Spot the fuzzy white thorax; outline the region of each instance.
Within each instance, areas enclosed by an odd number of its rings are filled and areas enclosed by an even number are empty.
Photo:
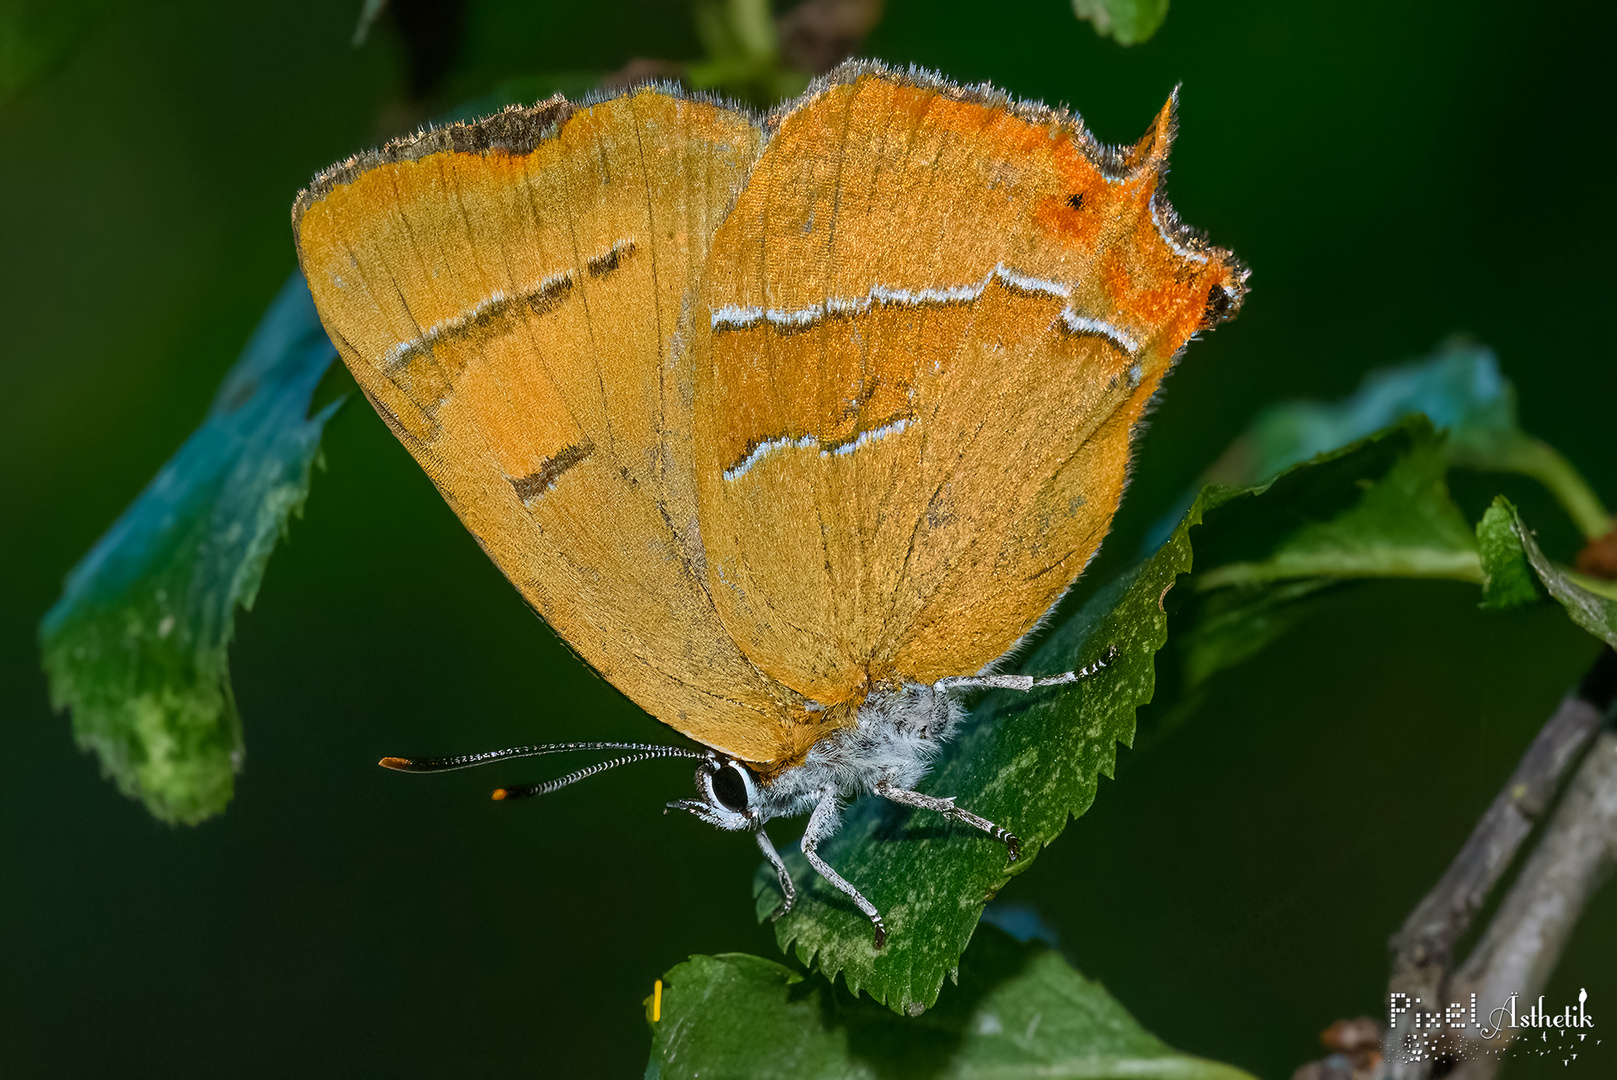
[[[845,803],[875,791],[878,784],[910,791],[924,778],[941,749],[955,736],[965,713],[955,696],[942,686],[908,683],[872,692],[857,712],[856,722],[817,741],[801,764],[785,770],[768,783],[749,784],[746,812],[731,812],[709,797],[706,807],[686,806],[712,825],[731,830],[755,830],[771,819],[809,813],[830,794]],[[699,789],[703,786],[699,769]]]
[[[928,685],[908,683],[893,689],[877,689],[858,710],[856,723],[822,739],[812,747],[801,765],[787,770],[759,791],[759,815],[763,820],[800,814],[811,810],[830,789],[847,802],[874,791],[879,783],[910,790],[924,778],[938,754],[959,728],[965,712],[953,695]]]

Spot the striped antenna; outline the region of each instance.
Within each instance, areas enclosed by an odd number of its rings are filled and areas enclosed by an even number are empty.
[[[547,783],[497,789],[491,794],[494,801],[500,801],[546,795],[597,773],[625,764],[657,758],[680,757],[706,758],[706,756],[678,748],[668,747],[647,747],[645,752],[628,755],[587,767]]]
[[[532,745],[475,754],[436,758],[415,758],[385,757],[378,763],[383,767],[402,772],[439,772],[463,769],[498,761],[576,751],[627,750],[635,752],[608,761],[589,766],[552,781],[541,784],[496,788],[492,794],[493,801],[501,801],[545,795],[588,777],[618,766],[645,760],[669,758],[707,759],[710,754],[679,747],[632,743],[589,742]]]
[[[416,758],[384,757],[378,763],[381,767],[403,772],[441,772],[473,767],[497,761],[576,751],[623,750],[642,752],[647,757],[680,757],[704,759],[708,754],[684,748],[633,743],[597,742],[582,742],[533,745],[475,754],[433,758]]]

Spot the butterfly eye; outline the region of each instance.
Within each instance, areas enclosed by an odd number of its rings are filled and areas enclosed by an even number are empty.
[[[719,769],[710,777],[710,789],[715,800],[727,809],[739,813],[748,809],[751,784],[739,765],[731,761]]]

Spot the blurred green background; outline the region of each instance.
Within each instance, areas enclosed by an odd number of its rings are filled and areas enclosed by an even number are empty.
[[[8,1075],[640,1075],[648,1045],[641,1004],[657,975],[692,952],[779,953],[751,914],[752,844],[660,810],[691,783],[682,763],[643,764],[534,804],[493,805],[489,787],[551,775],[542,766],[417,780],[376,769],[379,755],[470,751],[544,739],[662,739],[665,730],[589,673],[519,601],[363,400],[332,421],[306,513],[272,561],[256,609],[241,618],[232,663],[249,753],[230,811],[199,828],[166,828],[104,781],[47,705],[34,630],[65,574],[187,435],[294,260],[287,215],[295,191],[315,170],[431,114],[519,77],[617,69],[632,58],[699,59],[691,8],[673,0],[580,4],[466,0],[456,21],[411,3],[352,48],[358,2],[112,3],[55,72],[0,108],[0,349],[10,401],[0,433],[4,567],[0,598],[0,1068]],[[1250,262],[1254,291],[1241,317],[1191,349],[1141,445],[1132,487],[1094,581],[1129,564],[1145,531],[1266,401],[1346,394],[1368,369],[1420,354],[1454,331],[1491,343],[1520,392],[1524,426],[1563,450],[1609,503],[1617,503],[1611,316],[1614,86],[1608,66],[1617,13],[1609,3],[1177,1],[1156,38],[1129,49],[1099,37],[1061,1],[892,3],[861,52],[1075,106],[1105,140],[1132,141],[1176,83],[1185,87],[1170,192],[1183,217]],[[1339,593],[1283,642],[1217,680],[1199,712],[1170,729],[1153,707],[1094,806],[1003,898],[1037,906],[1073,961],[1173,1045],[1278,1078],[1320,1053],[1316,1034],[1335,1019],[1384,1009],[1386,938],[1439,874],[1596,644],[1553,606],[1485,615],[1466,585],[1387,583]],[[1598,894],[1547,993],[1557,1003],[1588,987],[1592,1015],[1617,1014],[1617,891]],[[1551,556],[1570,562],[1578,538],[1548,500],[1524,483],[1462,476],[1455,491],[1474,519],[1495,490],[1517,497]],[[413,17],[439,50],[408,49],[398,26]],[[1518,1061],[1515,1076],[1547,1074],[1550,1062]]]

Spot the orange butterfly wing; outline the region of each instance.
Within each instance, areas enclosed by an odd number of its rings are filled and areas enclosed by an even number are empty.
[[[794,762],[878,683],[974,672],[1004,653],[1056,600],[1098,547],[1121,495],[1133,429],[1173,358],[1193,331],[1235,311],[1246,273],[1230,256],[1183,233],[1157,191],[1172,126],[1169,109],[1132,152],[1106,152],[1064,116],[869,66],[851,66],[810,92],[768,140],[743,114],[649,89],[576,111],[561,99],[407,140],[324,173],[293,210],[301,260],[324,321],[360,385],[503,571],[570,645],[640,706],[687,735],[745,760],[781,767]]]
[[[763,673],[825,704],[860,700],[874,684],[973,673],[1005,653],[1058,599],[1098,548],[1123,493],[1133,430],[1178,352],[1195,330],[1234,312],[1244,291],[1244,268],[1182,230],[1158,192],[1172,127],[1171,104],[1136,148],[1109,153],[1064,115],[868,65],[846,65],[786,113],[714,241],[701,282],[694,329],[696,486],[712,594],[727,630]]]
[[[806,740],[800,699],[760,673],[732,643],[708,598],[691,478],[690,376],[676,343],[687,294],[704,261],[711,237],[761,149],[764,133],[743,113],[649,89],[577,110],[560,99],[417,137],[335,167],[301,195],[293,213],[300,258],[322,319],[359,385],[503,572],[570,646],[636,703],[678,730],[743,759],[766,762]]]

